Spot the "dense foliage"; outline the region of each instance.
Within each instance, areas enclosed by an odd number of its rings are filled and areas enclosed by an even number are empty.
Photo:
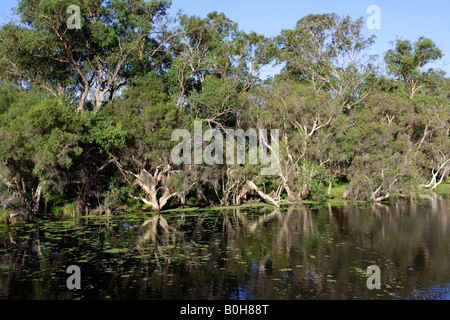
[[[330,197],[333,186],[339,183],[349,183],[343,197],[354,200],[382,201],[394,197],[406,197],[424,189],[434,189],[448,177],[450,170],[450,81],[441,70],[426,69],[426,65],[441,58],[443,54],[430,39],[422,37],[415,42],[400,40],[384,55],[386,74],[381,73],[367,52],[376,39],[363,37],[364,20],[327,14],[303,17],[292,30],[283,30],[279,36],[270,39],[258,34],[244,32],[224,14],[213,12],[203,18],[181,14],[176,17],[167,17],[168,1],[75,1],[55,0],[37,1],[21,0],[17,10],[22,20],[20,24],[7,23],[0,28],[0,204],[8,217],[20,216],[29,220],[35,215],[48,216],[70,205],[74,214],[96,213],[107,214],[140,203],[156,211],[171,206],[204,205],[237,205],[250,201],[265,201],[277,206],[283,201],[295,202],[310,198],[323,199]],[[193,133],[194,121],[203,121],[205,129],[216,129],[225,134],[227,129],[279,129],[279,168],[274,176],[262,176],[258,164],[173,164],[171,152],[177,143],[171,139],[174,130],[183,128]],[[74,4],[81,6],[81,29],[68,29],[66,7]],[[258,75],[262,68],[273,63],[283,63],[281,74],[262,81]]]

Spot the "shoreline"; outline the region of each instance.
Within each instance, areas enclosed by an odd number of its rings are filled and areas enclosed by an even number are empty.
[[[131,208],[127,208],[117,213],[112,213],[107,215],[91,213],[87,215],[68,215],[63,213],[59,215],[51,214],[43,217],[39,216],[35,217],[40,220],[43,220],[41,219],[58,221],[59,220],[69,220],[74,218],[93,217],[117,217],[126,215],[130,215],[138,213],[163,215],[170,214],[195,212],[212,211],[253,208],[260,207],[270,207],[275,208],[275,206],[269,203],[263,202],[253,202],[239,205],[223,206],[218,205],[207,207],[192,206],[190,207],[177,207],[159,211],[152,211],[145,208],[141,208],[134,210]],[[345,190],[345,185],[340,185],[334,188],[333,187],[332,197],[327,199],[319,200],[310,199],[297,202],[292,202],[284,201],[279,203],[280,209],[295,205],[307,205],[317,207],[326,207],[324,206],[339,207],[355,204],[374,204],[374,202],[368,201],[359,201],[347,200],[342,197]],[[450,183],[445,184],[441,184],[436,190],[432,191],[418,193],[408,198],[409,199],[428,194],[436,194],[441,196],[450,195]],[[10,212],[2,209],[0,224],[7,224],[14,223],[21,220],[20,219],[11,223],[10,218],[6,217]],[[379,203],[380,204],[386,204],[394,200],[392,199],[388,199]]]

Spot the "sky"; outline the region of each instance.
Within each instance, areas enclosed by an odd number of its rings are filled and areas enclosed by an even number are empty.
[[[429,0],[425,1],[409,0],[326,0],[277,0],[273,1],[265,0],[172,0],[171,14],[174,15],[180,10],[187,14],[203,17],[210,12],[215,11],[222,12],[231,19],[238,23],[240,29],[248,32],[253,31],[271,37],[278,35],[284,29],[293,29],[298,21],[309,14],[334,13],[341,15],[349,15],[355,19],[361,17],[367,19],[372,15],[366,11],[370,5],[377,5],[381,10],[381,26],[379,30],[366,27],[363,31],[368,36],[374,34],[377,38],[376,42],[369,53],[382,55],[393,46],[392,42],[398,38],[416,41],[422,36],[429,38],[443,51],[444,57],[438,62],[426,67],[440,68],[447,72],[447,76],[450,76],[450,0]],[[14,18],[10,10],[17,5],[18,1],[14,0],[0,0],[0,25]],[[262,73],[262,77],[275,73],[278,69],[266,68]]]
[[[385,52],[394,47],[393,43],[397,38],[406,39],[416,42],[421,36],[429,38],[443,51],[444,57],[438,62],[427,67],[443,69],[450,77],[450,0],[429,0],[425,1],[409,0],[311,0],[277,0],[273,1],[265,0],[172,0],[172,6],[171,13],[175,14],[180,10],[187,14],[204,17],[207,13],[214,11],[223,12],[231,19],[239,24],[240,29],[248,32],[253,31],[271,37],[280,34],[281,30],[294,28],[298,20],[310,14],[333,13],[340,15],[349,15],[355,19],[362,17],[367,20],[372,14],[366,12],[370,5],[377,5],[381,11],[381,28],[377,30],[366,27],[363,31],[367,36],[374,35],[378,38],[369,53],[383,56]],[[265,73],[274,72],[266,68]],[[381,67],[384,67],[381,61]]]

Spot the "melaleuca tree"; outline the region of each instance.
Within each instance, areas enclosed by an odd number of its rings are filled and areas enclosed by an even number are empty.
[[[127,131],[126,145],[110,153],[114,164],[125,180],[130,185],[136,187],[138,193],[128,195],[150,206],[154,210],[161,210],[173,198],[177,196],[180,191],[175,188],[171,179],[178,179],[182,180],[182,176],[176,175],[177,169],[171,160],[171,152],[176,143],[171,141],[172,132],[176,129],[184,129],[187,125],[187,120],[184,110],[180,108],[171,102],[165,86],[153,73],[140,79],[133,86],[129,87],[122,97],[113,103],[107,106],[107,110],[112,120]]]
[[[349,128],[342,146],[347,153],[351,164],[347,171],[350,182],[347,192],[346,197],[357,200],[365,200],[379,202],[392,197],[409,195],[411,190],[417,188],[420,178],[414,158],[415,150],[411,135],[405,124],[412,116],[408,100],[401,97],[380,93],[369,98],[365,106],[354,110],[351,119],[353,125]]]
[[[68,187],[76,176],[72,170],[75,166],[76,159],[82,152],[80,145],[80,138],[77,132],[82,128],[78,118],[67,107],[47,94],[40,92],[26,93],[15,88],[14,93],[18,98],[7,103],[5,108],[0,117],[0,142],[1,182],[2,194],[6,194],[9,200],[3,205],[15,209],[14,214],[18,214],[29,220],[40,211],[41,198],[49,199],[52,195],[68,192]]]
[[[286,69],[301,80],[306,82],[318,92],[324,91],[332,92],[334,98],[344,107],[350,109],[364,101],[371,91],[364,92],[359,89],[372,77],[375,71],[374,62],[376,57],[367,55],[366,51],[374,42],[375,37],[364,38],[363,31],[364,23],[363,19],[352,20],[349,16],[341,17],[335,14],[312,14],[300,19],[294,29],[282,30],[281,34],[275,39],[279,47],[278,60],[287,63]]]
[[[445,91],[439,95],[424,95],[416,94],[412,103],[415,111],[411,127],[411,134],[414,140],[415,156],[415,160],[417,164],[421,169],[422,179],[426,182],[420,186],[425,188],[436,189],[444,180],[450,172],[450,106]]]
[[[255,97],[252,106],[245,115],[249,127],[275,129],[280,129],[280,166],[276,176],[281,187],[279,191],[285,191],[289,200],[298,201],[309,197],[315,185],[325,182],[326,170],[325,165],[332,160],[332,149],[337,148],[333,144],[337,135],[332,133],[329,129],[337,127],[332,125],[342,112],[342,107],[332,99],[329,93],[319,92],[301,82],[293,80],[283,80],[274,82],[273,86],[252,92]]]
[[[395,49],[391,49],[386,53],[384,58],[388,68],[389,73],[402,82],[405,93],[411,100],[417,92],[425,87],[427,80],[430,76],[432,77],[434,72],[432,70],[424,71],[426,65],[442,58],[442,52],[431,39],[420,37],[418,41],[412,43],[408,40],[397,40],[395,44]]]
[[[80,147],[84,150],[77,159],[75,168],[78,172],[78,183],[76,189],[76,198],[78,202],[77,211],[87,211],[97,209],[100,213],[102,210],[102,196],[108,187],[118,178],[111,161],[110,154],[116,150],[124,147],[128,133],[122,126],[121,123],[115,123],[103,109],[97,112],[86,112],[78,115],[82,127],[78,133],[80,138]]]
[[[18,85],[28,87],[35,86],[43,88],[55,96],[68,95],[68,100],[78,100],[78,111],[85,111],[90,94],[94,97],[92,103],[97,110],[107,101],[111,101],[129,79],[146,68],[153,68],[152,60],[163,47],[164,39],[168,35],[158,25],[169,5],[168,1],[162,0],[146,2],[142,0],[122,1],[115,0],[95,1],[44,0],[40,1],[22,0],[17,7],[17,12],[21,19],[21,25],[11,23],[4,25],[0,30],[0,77],[5,81],[10,81]],[[80,8],[81,29],[72,29],[67,22],[70,17],[69,6],[75,6]]]
[[[174,83],[173,93],[177,98],[178,104],[187,107],[195,117],[207,120],[214,125],[236,126],[238,114],[244,106],[242,95],[258,81],[258,76],[262,67],[270,61],[270,41],[264,37],[255,33],[246,33],[238,29],[238,25],[222,13],[212,12],[203,19],[195,16],[179,15],[180,30],[172,46],[175,58],[170,73]]]

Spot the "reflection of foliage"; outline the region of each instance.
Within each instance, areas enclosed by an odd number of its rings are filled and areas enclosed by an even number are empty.
[[[421,293],[412,290],[430,282],[445,281],[450,262],[447,255],[449,243],[443,240],[446,236],[442,207],[449,202],[438,197],[432,197],[421,206],[416,206],[413,212],[409,203],[400,203],[395,207],[376,205],[367,208],[356,206],[311,208],[307,206],[295,206],[279,209],[261,205],[244,209],[214,211],[194,211],[164,216],[156,214],[150,217],[141,217],[82,219],[61,223],[44,221],[28,227],[11,226],[8,231],[2,232],[1,242],[8,246],[0,246],[1,257],[2,273],[20,275],[25,270],[36,270],[25,277],[24,281],[32,281],[36,286],[58,287],[59,277],[45,277],[67,261],[82,264],[93,276],[88,280],[97,285],[85,291],[86,297],[124,297],[118,288],[128,287],[127,291],[140,297],[187,298],[233,298],[236,286],[243,288],[248,298],[271,298],[294,299],[322,298],[347,299],[391,298],[395,295],[404,298],[414,294],[419,297]],[[366,290],[367,266],[377,264],[382,269],[382,292]],[[6,281],[4,288],[11,285],[0,273],[0,281]],[[38,290],[42,297],[47,293]],[[424,231],[433,230],[432,234]]]
[[[115,210],[121,206],[126,200],[129,192],[128,187],[124,186],[120,186],[120,180],[116,178],[110,181],[109,187],[101,196],[103,199],[102,203],[104,209],[109,210],[110,212]]]

